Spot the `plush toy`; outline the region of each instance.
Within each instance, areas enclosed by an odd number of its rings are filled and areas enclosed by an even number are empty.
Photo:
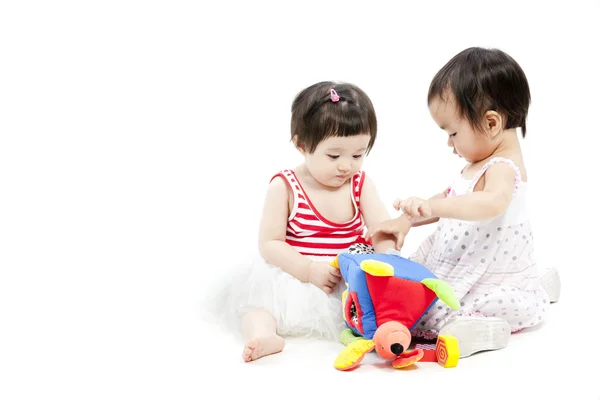
[[[343,315],[348,328],[342,333],[341,338],[346,347],[336,359],[334,365],[339,370],[348,370],[358,366],[366,354],[374,349],[383,359],[391,359],[394,368],[403,368],[420,360],[424,354],[422,349],[409,350],[412,337],[411,332],[424,314],[439,298],[453,309],[458,310],[460,306],[455,294],[450,286],[421,265],[395,254],[356,254],[340,253],[331,264],[339,269],[347,287],[342,296]],[[454,364],[458,359],[458,350],[455,337],[438,338],[438,346],[442,340],[446,351],[453,354],[446,354],[446,362],[450,356]]]

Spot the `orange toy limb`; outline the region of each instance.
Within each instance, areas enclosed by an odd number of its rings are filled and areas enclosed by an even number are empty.
[[[414,349],[416,350],[408,351],[403,353],[397,358],[393,360],[392,364],[394,368],[403,368],[413,364],[419,361],[424,356],[423,350],[419,349]]]

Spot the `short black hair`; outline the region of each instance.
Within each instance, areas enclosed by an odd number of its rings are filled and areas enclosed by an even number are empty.
[[[292,105],[291,128],[291,138],[296,140],[296,146],[301,147],[309,153],[313,153],[319,143],[325,139],[334,136],[348,137],[363,134],[370,134],[370,140],[367,149],[368,154],[374,143],[377,132],[377,120],[373,105],[370,99],[363,90],[350,83],[337,83],[330,81],[323,81],[312,85],[302,90],[295,98]],[[335,102],[331,99],[331,88],[339,95],[339,101]]]
[[[460,116],[466,118],[473,127],[483,131],[483,115],[489,110],[496,111],[504,116],[505,122],[504,129],[520,128],[524,138],[526,133],[526,120],[531,99],[529,86],[525,73],[517,62],[506,53],[498,49],[486,49],[478,47],[471,47],[460,52],[438,71],[432,80],[428,94],[428,105],[437,97],[443,98],[448,91],[454,95]]]

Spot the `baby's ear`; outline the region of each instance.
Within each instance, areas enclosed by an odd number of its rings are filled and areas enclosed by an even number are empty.
[[[503,128],[504,122],[503,118],[501,114],[492,110],[490,110],[485,113],[484,118],[484,125],[486,132],[490,134],[493,138],[501,132]]]

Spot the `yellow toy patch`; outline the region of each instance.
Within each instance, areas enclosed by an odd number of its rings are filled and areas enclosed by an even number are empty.
[[[347,289],[342,292],[342,297],[341,301],[342,305],[344,305],[346,304],[346,300],[348,295],[348,289]],[[344,321],[348,322],[347,321],[346,316],[344,312],[342,314]],[[346,286],[348,286],[347,283]]]
[[[375,348],[375,343],[371,340],[357,340],[348,344],[346,348],[340,353],[334,362],[334,367],[339,370],[347,370],[353,368],[361,362],[365,355]]]
[[[330,265],[335,268],[340,269],[338,261],[338,256],[337,256],[331,261]]]
[[[363,260],[360,265],[362,270],[369,274],[373,276],[385,277],[386,276],[394,276],[394,270],[393,266],[388,263],[383,262],[375,260]]]

